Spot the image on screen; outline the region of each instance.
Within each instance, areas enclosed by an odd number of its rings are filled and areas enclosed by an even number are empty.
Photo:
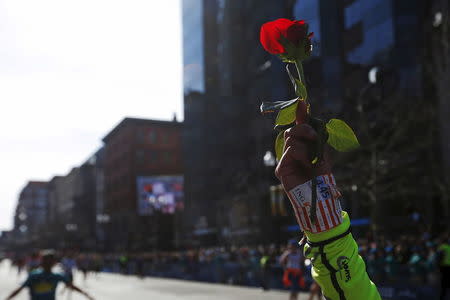
[[[184,205],[183,183],[184,184],[183,176],[142,176],[137,178],[138,208],[138,215],[152,215],[156,212],[160,212],[164,214],[172,214],[183,209]]]

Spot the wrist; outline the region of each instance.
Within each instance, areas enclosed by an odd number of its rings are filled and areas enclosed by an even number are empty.
[[[316,177],[317,186],[316,189],[317,196],[316,209],[316,216],[314,220],[311,220],[312,192],[312,179],[306,182],[298,185],[290,189],[287,193],[293,207],[300,227],[303,231],[313,233],[318,233],[327,231],[339,226],[342,222],[341,208],[339,198],[342,196],[337,188],[333,174],[325,174]]]

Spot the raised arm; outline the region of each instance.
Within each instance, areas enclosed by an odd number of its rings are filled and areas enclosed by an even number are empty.
[[[342,211],[339,200],[341,196],[331,171],[331,164],[326,150],[323,159],[319,166],[313,168],[308,151],[310,145],[315,142],[317,135],[313,128],[305,124],[295,126],[285,132],[285,146],[283,155],[276,169],[276,175],[281,182],[290,200],[299,224],[306,237],[306,244],[304,249],[305,257],[310,258],[313,266],[312,275],[314,279],[320,286],[325,297],[332,300],[377,300],[381,299],[376,287],[369,279],[363,259],[358,255],[358,247],[350,232],[350,220],[346,212]],[[312,195],[312,180],[315,176],[317,184],[316,186],[317,200],[314,220],[311,217]]]
[[[70,282],[66,282],[67,287],[78,292],[82,294],[86,297],[91,300],[94,300],[94,298],[92,297],[86,292],[80,288],[76,286],[72,283]]]
[[[6,299],[7,300],[13,299],[14,297],[20,293],[25,286],[20,286],[20,287],[13,291]]]

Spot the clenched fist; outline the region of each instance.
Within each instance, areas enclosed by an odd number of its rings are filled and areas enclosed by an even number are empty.
[[[342,223],[341,209],[339,199],[341,195],[337,188],[333,175],[331,173],[331,165],[329,157],[329,152],[325,149],[323,157],[316,166],[312,164],[311,150],[318,139],[317,133],[312,127],[307,124],[299,124],[285,131],[285,146],[283,155],[276,169],[275,174],[282,184],[291,201],[294,210],[299,224],[303,231],[308,231],[314,233],[326,231],[337,226]],[[317,203],[315,217],[314,221],[311,220],[312,190],[312,179],[316,176],[317,184]]]

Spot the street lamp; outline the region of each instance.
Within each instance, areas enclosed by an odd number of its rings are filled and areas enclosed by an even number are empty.
[[[263,158],[264,164],[267,167],[272,167],[276,165],[276,160],[272,152],[267,150]]]

